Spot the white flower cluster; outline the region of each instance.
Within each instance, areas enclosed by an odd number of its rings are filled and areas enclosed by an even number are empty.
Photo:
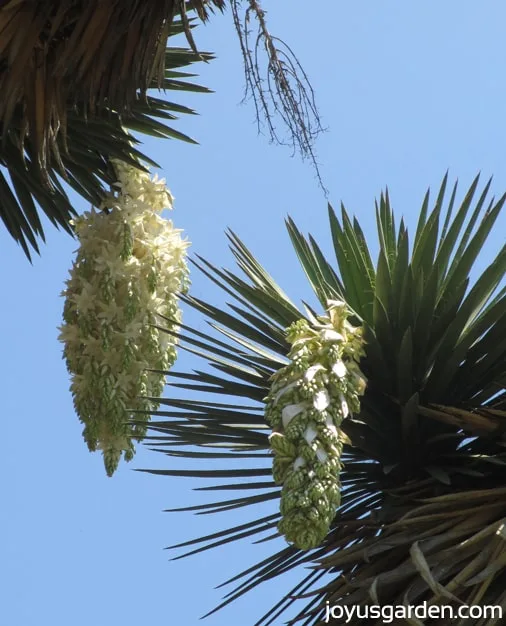
[[[160,215],[163,209],[172,207],[172,197],[164,182],[124,162],[113,161],[118,181],[98,211],[92,210],[77,218],[73,223],[80,246],[63,294],[65,302],[60,338],[64,345],[64,355],[71,378],[71,389],[77,414],[85,426],[83,435],[91,452],[102,449],[107,475],[112,476],[122,455],[128,462],[135,453],[134,440],[139,441],[145,436],[150,413],[159,407],[154,399],[162,394],[165,372],[172,366],[176,358],[176,336],[153,327],[162,321],[159,315],[165,315],[164,326],[176,334],[181,318],[177,294],[187,289],[188,274],[186,251],[189,244],[171,222]]]
[[[288,541],[304,551],[319,545],[327,534],[340,502],[340,475],[343,434],[340,428],[343,419],[351,413],[360,411],[359,396],[365,392],[366,381],[357,364],[363,355],[362,329],[352,326],[347,320],[348,311],[344,301],[328,301],[328,316],[313,319],[311,324],[305,319],[297,321],[288,328],[287,337],[292,347],[288,355],[292,362],[274,374],[266,406],[266,420],[273,429],[269,439],[274,454],[273,475],[275,482],[283,485],[280,505],[281,519],[278,528]]]

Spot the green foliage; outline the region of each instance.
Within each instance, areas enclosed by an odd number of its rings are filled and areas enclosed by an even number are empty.
[[[505,603],[504,544],[499,528],[506,513],[504,502],[505,457],[503,434],[506,416],[506,288],[500,286],[506,272],[506,245],[471,285],[470,273],[506,200],[487,200],[490,184],[477,196],[478,177],[457,207],[457,185],[446,202],[446,176],[431,209],[428,192],[424,200],[412,246],[402,219],[397,229],[388,194],[382,195],[376,210],[380,253],[374,265],[359,224],[342,208],[340,217],[329,207],[329,220],[338,267],[333,266],[313,239],[304,237],[289,218],[288,231],[301,265],[323,308],[333,299],[342,299],[352,311],[351,322],[364,328],[365,355],[359,364],[369,383],[358,414],[341,422],[346,439],[341,456],[342,501],[324,543],[308,553],[277,543],[272,555],[234,577],[235,585],[218,609],[258,585],[298,566],[313,564],[297,586],[258,622],[257,626],[275,623],[281,613],[293,604],[293,598],[304,597],[302,611],[289,623],[320,624],[327,602],[400,604],[445,601]],[[152,448],[171,456],[197,459],[250,459],[238,469],[148,470],[156,474],[203,477],[214,481],[205,491],[239,492],[238,496],[185,508],[203,514],[251,506],[252,521],[174,546],[189,549],[182,557],[239,539],[276,540],[277,512],[259,517],[255,505],[281,497],[270,473],[269,432],[264,413],[272,376],[286,365],[290,347],[284,330],[299,319],[315,315],[307,306],[304,314],[288,298],[235,234],[229,233],[231,248],[243,276],[198,259],[196,265],[233,299],[229,311],[191,296],[184,301],[205,316],[215,333],[182,327],[182,346],[208,362],[211,368],[171,373],[170,397],[159,400],[166,408],[152,425]]]
[[[21,143],[23,114],[21,110],[14,111],[8,129],[1,129],[3,140],[0,144],[0,178],[0,217],[11,236],[20,244],[29,259],[31,249],[39,252],[38,238],[44,240],[44,233],[39,213],[39,208],[53,224],[72,234],[72,229],[69,223],[77,212],[70,202],[62,182],[66,183],[88,203],[99,206],[109,187],[115,182],[114,171],[109,160],[116,159],[146,170],[144,164],[158,167],[157,163],[138,149],[139,141],[132,132],[163,138],[177,139],[192,143],[197,143],[171,125],[182,114],[196,114],[191,108],[154,96],[151,91],[145,98],[139,95],[128,111],[120,112],[105,106],[92,113],[83,105],[70,103],[66,112],[66,133],[60,132],[54,145],[52,161],[48,165],[47,181],[42,178],[37,163],[36,149],[29,136]],[[165,91],[209,93],[207,89],[188,80],[195,75],[181,70],[196,62],[213,58],[209,53],[198,53],[179,47],[168,47],[165,56],[165,77],[161,88]],[[181,33],[184,27],[182,21],[175,21],[171,28],[171,36]]]

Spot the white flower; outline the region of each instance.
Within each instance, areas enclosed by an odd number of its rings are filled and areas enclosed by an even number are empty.
[[[327,415],[325,420],[326,426],[333,435],[337,437],[338,435],[338,430],[335,425],[331,416]]]
[[[288,405],[282,409],[282,418],[283,426],[286,428],[294,417],[300,413],[306,408],[306,404],[302,403],[294,404]]]
[[[299,456],[299,457],[296,458],[293,465],[294,470],[296,470],[300,468],[305,466],[305,462],[303,458]]]
[[[174,336],[160,332],[150,325],[161,322],[160,314],[179,322],[181,317],[178,305],[178,294],[185,289],[189,277],[185,257],[189,243],[181,237],[181,231],[159,214],[166,208],[172,208],[172,196],[165,186],[165,181],[124,163],[114,161],[114,166],[118,176],[118,181],[101,206],[106,212],[93,209],[74,220],[75,229],[80,245],[65,292],[66,301],[60,339],[65,345],[64,353],[72,380],[71,386],[77,413],[85,425],[84,436],[91,450],[102,449],[108,475],[114,473],[122,453],[128,461],[134,454],[133,439],[141,440],[146,426],[128,424],[129,417],[147,422],[148,416],[132,412],[154,410],[158,407],[145,396],[160,396],[164,378],[162,374],[146,371],[151,368],[165,370],[172,365],[176,357]]]
[[[317,372],[326,369],[320,364],[315,364],[317,365],[310,366],[306,371],[304,375],[305,380],[309,382],[311,382],[315,376]]]
[[[342,416],[345,418],[348,417],[349,413],[349,408],[345,398],[343,394],[339,392],[339,397],[340,401],[341,409]]]
[[[314,423],[310,423],[306,429],[304,436],[305,439],[308,444],[311,444],[314,439],[316,438],[318,434],[314,427]]]
[[[325,410],[329,406],[330,402],[330,397],[326,389],[322,389],[316,393],[313,399],[313,405],[315,409],[321,412]]]
[[[344,338],[342,334],[334,330],[330,329],[326,329],[322,331],[321,336],[323,341],[328,342],[340,342],[344,341]]]
[[[289,384],[288,384],[278,391],[274,398],[274,404],[277,404],[282,396],[290,390],[296,387],[297,386],[297,382],[293,382]]]
[[[337,377],[341,379],[345,377],[347,375],[348,371],[343,361],[341,360],[337,360],[332,366],[332,371]]]
[[[325,451],[322,447],[318,447],[316,451],[316,453],[317,457],[320,462],[320,463],[324,463],[327,461],[328,457],[327,453]]]

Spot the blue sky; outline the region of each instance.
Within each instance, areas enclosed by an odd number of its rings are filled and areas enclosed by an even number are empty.
[[[121,466],[112,480],[106,477],[100,456],[88,454],[72,405],[68,379],[57,337],[63,302],[59,296],[71,264],[75,241],[47,226],[47,244],[32,266],[2,228],[0,238],[3,291],[0,319],[3,340],[0,367],[3,400],[4,440],[0,469],[4,482],[0,528],[3,539],[0,549],[0,623],[11,626],[159,625],[176,623],[192,626],[222,598],[214,586],[268,554],[273,547],[242,544],[171,563],[165,546],[226,527],[243,519],[239,514],[197,517],[190,514],[161,513],[163,509],[205,502],[204,495],[192,491],[199,481],[150,476],[132,468],[167,468],[169,461],[140,447],[133,463]],[[492,192],[499,197],[506,189],[506,92],[504,28],[506,7],[500,0],[483,3],[451,0],[441,2],[322,2],[308,13],[307,4],[286,0],[265,0],[271,31],[289,41],[311,79],[324,125],[329,129],[315,146],[330,200],[337,208],[341,200],[360,220],[367,235],[374,237],[374,199],[387,184],[397,213],[413,225],[426,187],[436,188],[448,167],[451,179],[460,178],[462,192],[479,170],[484,182],[493,174]],[[185,230],[193,244],[192,249],[218,265],[233,266],[223,231],[228,226],[236,231],[293,299],[307,298],[310,290],[297,266],[284,228],[284,217],[289,213],[304,232],[310,231],[330,251],[325,200],[309,163],[290,157],[290,150],[269,145],[265,137],[257,136],[253,107],[241,104],[244,76],[237,42],[229,13],[194,32],[199,46],[218,55],[214,62],[199,68],[200,82],[215,90],[215,95],[180,96],[181,102],[199,109],[200,117],[182,119],[177,127],[200,140],[198,147],[167,141],[146,140],[144,149],[159,163],[176,200],[173,221]],[[210,626],[252,623],[300,577],[300,573],[275,581],[205,621]],[[503,214],[482,256],[483,265],[505,242],[506,220]],[[204,278],[194,272],[192,294],[215,301],[219,296]],[[178,367],[189,368],[197,363],[183,354]],[[204,322],[193,314],[185,319],[204,329]],[[79,199],[76,207],[80,212],[89,208]]]

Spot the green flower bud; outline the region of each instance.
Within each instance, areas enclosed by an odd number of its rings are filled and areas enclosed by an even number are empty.
[[[280,506],[282,518],[277,528],[288,541],[303,550],[314,548],[322,542],[328,532],[341,498],[339,478],[343,440],[340,428],[342,421],[352,412],[360,412],[359,396],[364,393],[366,382],[357,363],[364,354],[361,328],[352,327],[347,320],[347,306],[342,302],[328,302],[327,316],[320,316],[312,327],[306,319],[296,321],[287,330],[287,340],[292,345],[288,356],[292,362],[281,369],[273,376],[269,393],[266,399],[265,419],[275,431],[269,438],[274,457],[273,464],[273,478],[279,484],[283,484]]]

